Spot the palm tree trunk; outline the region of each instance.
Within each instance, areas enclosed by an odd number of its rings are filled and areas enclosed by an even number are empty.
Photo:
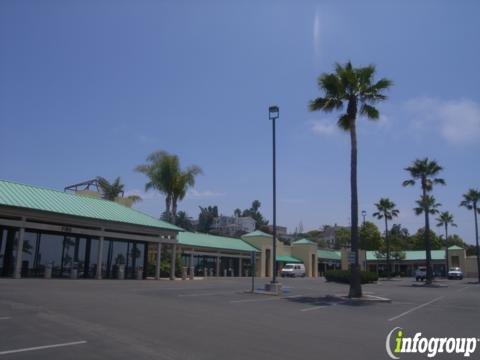
[[[172,204],[171,219],[172,223],[175,224],[176,220],[177,206],[178,198],[174,196],[172,200]]]
[[[445,242],[446,248],[445,252],[446,256],[446,270],[445,274],[446,278],[448,276],[449,266],[448,246],[448,223],[445,223]]]
[[[477,263],[477,270],[478,280],[480,284],[480,250],[478,234],[478,230],[477,211],[477,206],[476,201],[473,205],[474,214],[475,224],[475,231],[476,243]]]
[[[355,118],[351,109],[357,105],[350,101],[348,107],[350,108],[351,122],[350,134],[351,138],[351,250],[355,255],[355,262],[351,267],[351,279],[349,297],[355,297],[357,298],[362,296],[362,292],[360,274],[360,269],[358,249],[358,204],[357,181],[357,142]]]
[[[429,207],[425,206],[424,210],[425,218],[425,235],[426,257],[426,284],[431,284],[433,279],[433,274],[431,264],[431,246],[430,235],[429,212]],[[423,184],[424,182],[422,181],[423,195],[423,199],[427,198],[426,197],[426,188]]]
[[[171,215],[171,195],[169,194],[167,194],[165,200],[165,213],[167,217],[168,221],[170,221]]]
[[[385,234],[387,250],[387,278],[390,279],[391,277],[390,255],[390,245],[388,233],[388,221],[386,215],[387,214],[384,214],[385,222]]]

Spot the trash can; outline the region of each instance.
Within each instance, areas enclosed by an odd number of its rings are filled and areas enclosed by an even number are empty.
[[[187,267],[182,267],[182,280],[186,280],[187,276]]]
[[[78,277],[78,269],[74,268],[72,268],[70,272],[70,279],[77,279]]]
[[[208,268],[204,268],[203,275],[204,273],[204,277],[208,277]]]
[[[194,267],[190,267],[189,277],[191,281],[192,280],[194,279]]]

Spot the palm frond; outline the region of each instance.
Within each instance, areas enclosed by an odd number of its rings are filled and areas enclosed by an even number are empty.
[[[345,115],[340,116],[339,121],[338,119],[337,124],[342,130],[346,131],[348,131],[351,129],[352,123],[348,115],[347,114],[343,114]]]
[[[340,100],[333,98],[317,98],[311,101],[310,100],[309,107],[310,111],[315,111],[322,110],[326,112],[332,112],[330,111],[341,109],[343,106],[343,102]]]
[[[361,107],[360,111],[361,115],[363,115],[370,119],[375,120],[379,118],[379,110],[372,106],[367,104],[363,104]]]

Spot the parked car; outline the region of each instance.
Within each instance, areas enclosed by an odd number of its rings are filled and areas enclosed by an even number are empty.
[[[306,276],[304,264],[287,264],[282,268],[281,272],[281,276],[284,277],[304,277]]]
[[[421,266],[416,269],[415,274],[416,281],[425,281],[426,277],[426,268],[425,266]]]
[[[462,280],[463,278],[463,274],[462,270],[458,267],[453,267],[449,269],[448,274],[448,279],[452,280],[453,279],[457,279]]]

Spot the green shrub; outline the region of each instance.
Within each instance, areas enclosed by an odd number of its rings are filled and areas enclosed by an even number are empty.
[[[332,270],[325,273],[325,277],[327,281],[349,284],[351,279],[351,270]],[[375,282],[378,280],[378,276],[376,273],[365,271],[360,271],[361,279],[361,283],[363,284]]]

